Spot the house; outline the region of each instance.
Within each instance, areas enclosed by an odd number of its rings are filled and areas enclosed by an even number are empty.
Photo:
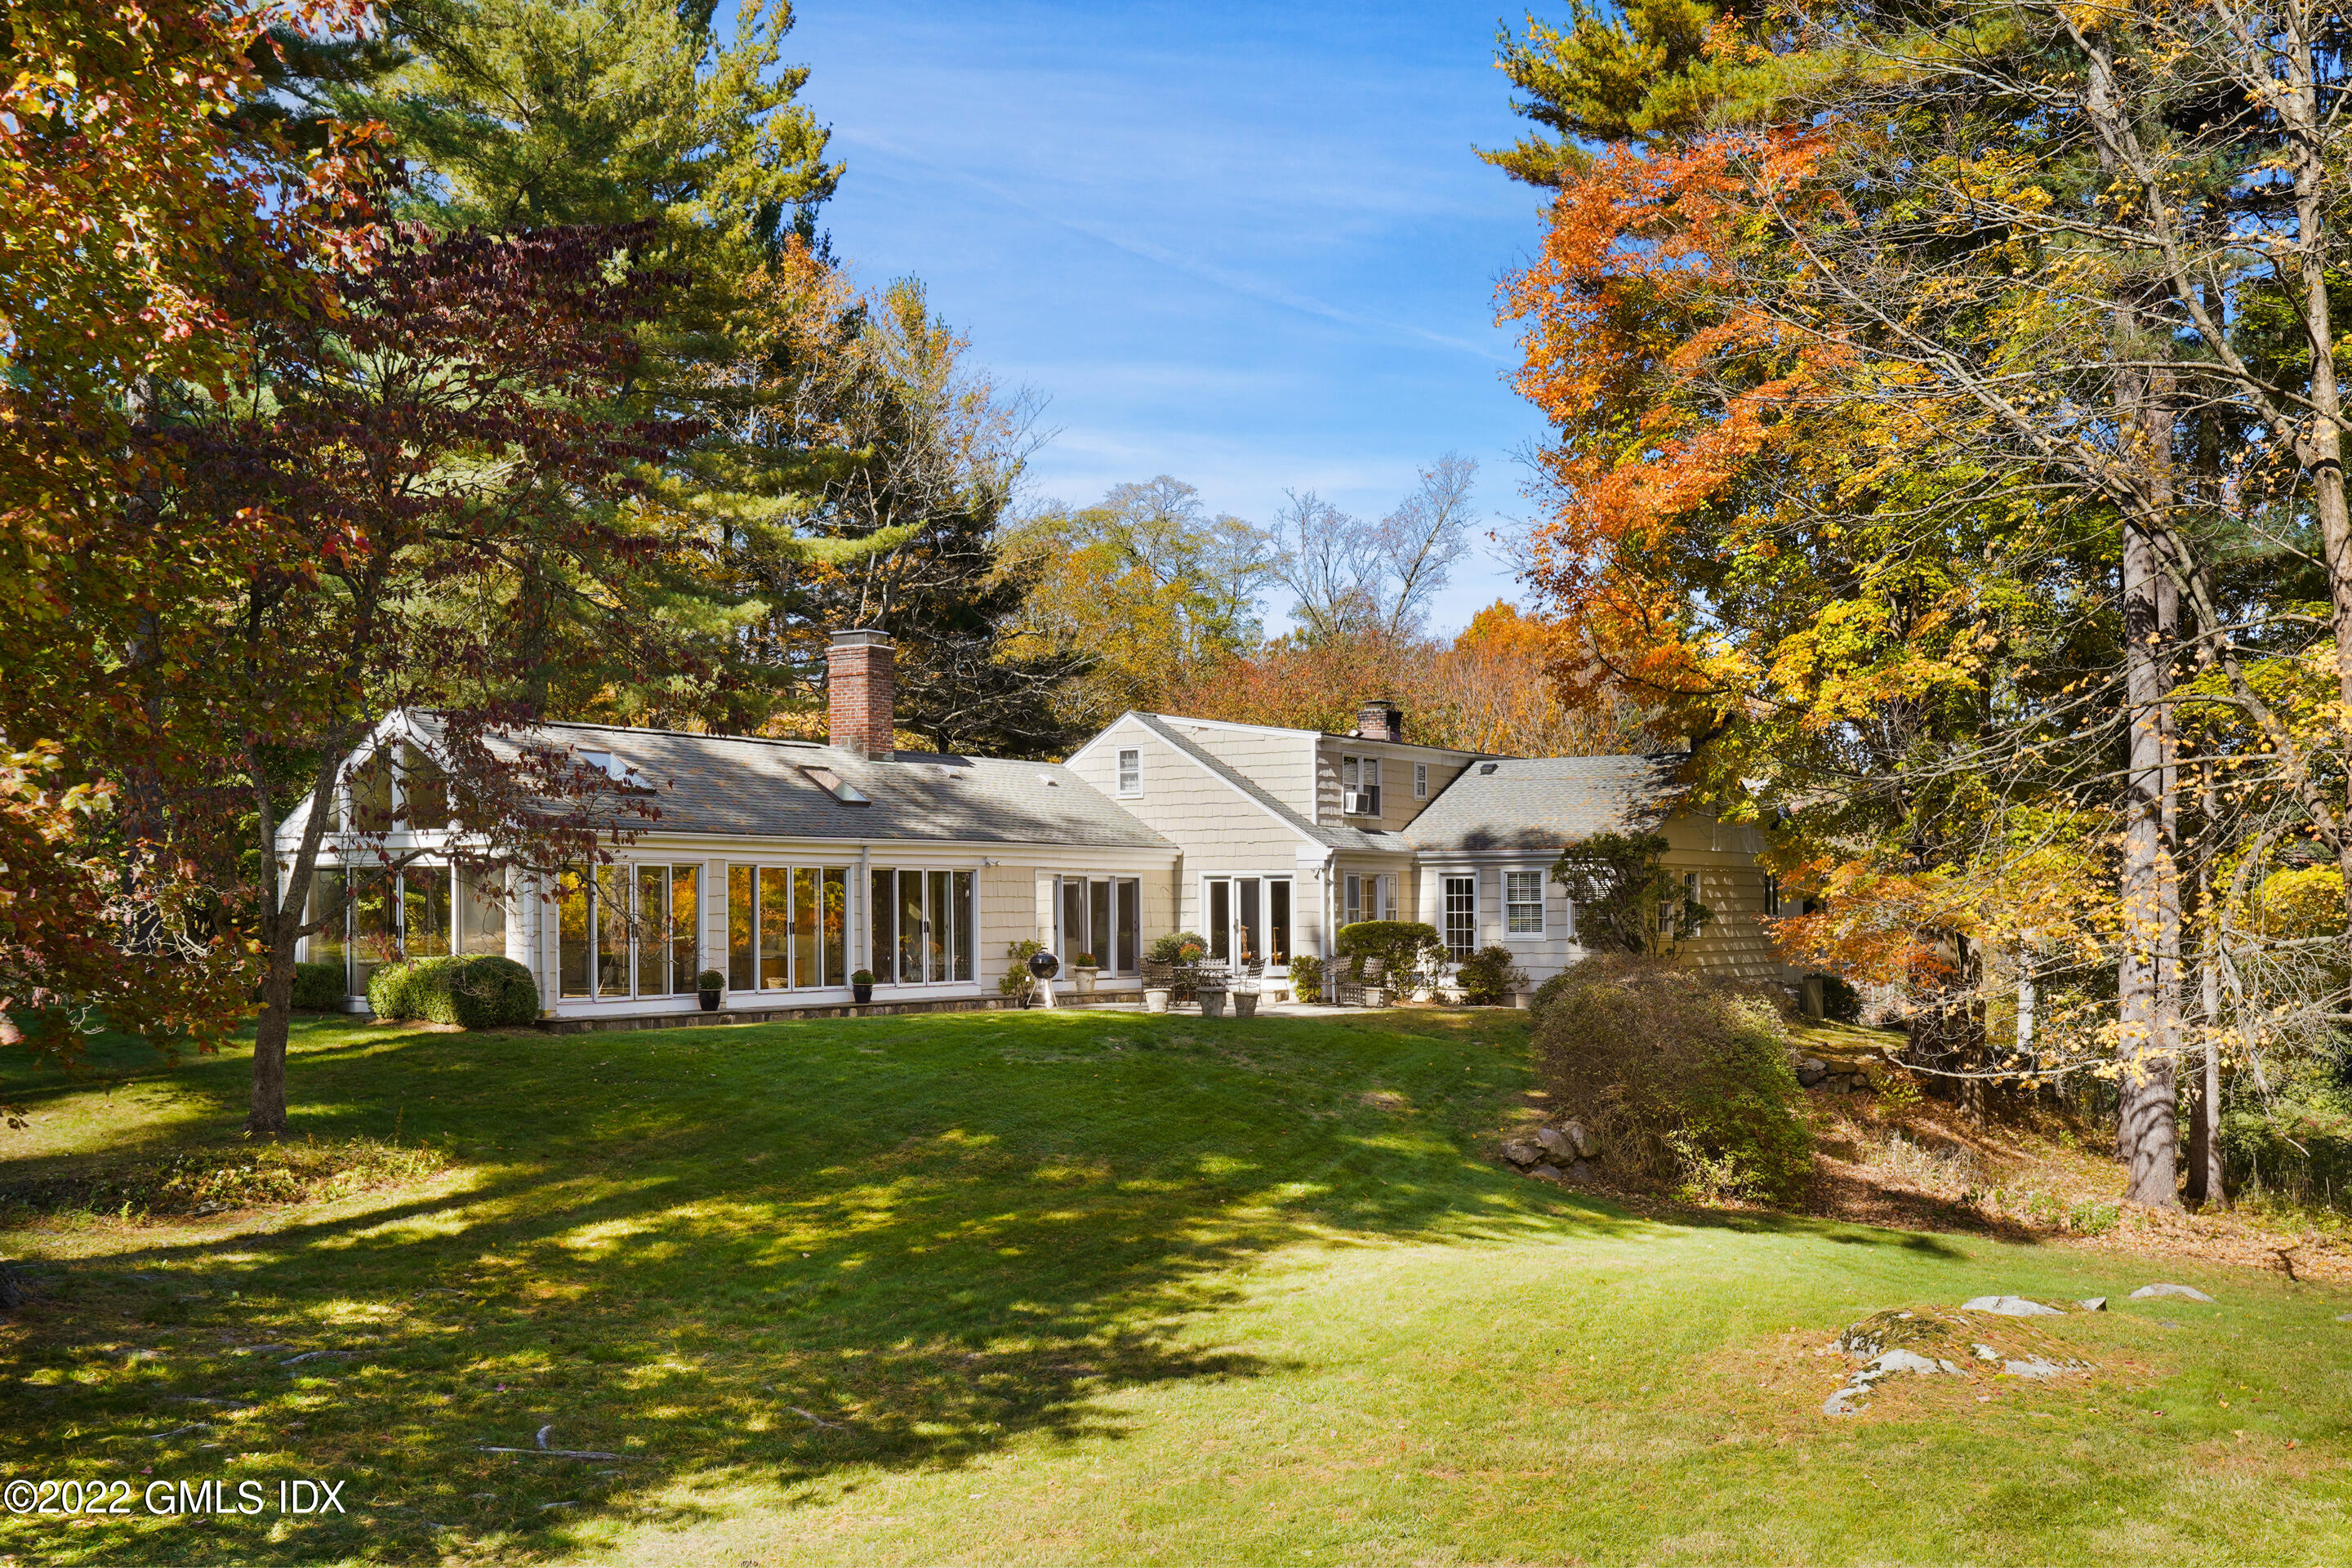
[[[1015,945],[1034,939],[1070,963],[1082,952],[1097,959],[1100,994],[1134,997],[1150,942],[1171,930],[1198,930],[1220,959],[1265,963],[1276,978],[1296,953],[1330,954],[1339,927],[1364,919],[1426,920],[1457,953],[1502,942],[1537,981],[1579,956],[1574,911],[1545,873],[1563,846],[1594,831],[1662,822],[1669,857],[1718,918],[1684,944],[1693,960],[1759,977],[1782,977],[1753,918],[1771,907],[1753,832],[1678,809],[1672,758],[1510,759],[1402,742],[1402,713],[1386,700],[1366,703],[1352,736],[1129,711],[1060,764],[895,750],[891,640],[865,629],[836,632],[828,654],[829,737],[824,743],[551,722],[534,735],[653,796],[660,815],[614,849],[615,862],[545,884],[515,871],[481,882],[451,864],[430,715],[394,713],[377,729],[325,845],[317,909],[344,904],[336,928],[308,939],[306,959],[342,964],[355,1011],[376,966],[404,956],[498,952],[529,967],[558,1026],[634,1026],[697,1014],[696,976],[709,968],[727,976],[726,1017],[748,1018],[846,1006],[853,972],[872,973],[877,1006],[994,1005]],[[395,873],[348,834],[361,818],[396,824],[383,847],[418,858]],[[289,851],[305,828],[299,813],[280,832]]]
[[[1338,930],[1359,920],[1411,920],[1431,924],[1456,956],[1496,943],[1511,949],[1534,984],[1586,955],[1566,893],[1548,874],[1564,847],[1599,832],[1656,830],[1669,844],[1662,862],[1715,917],[1697,931],[1669,937],[1675,956],[1717,972],[1769,983],[1795,978],[1777,959],[1758,917],[1779,913],[1777,887],[1756,861],[1764,846],[1757,829],[1682,808],[1675,777],[1688,755],[1518,759],[1404,742],[1399,707],[1384,698],[1364,704],[1351,735],[1136,712],[1124,713],[1070,758],[1071,770],[1183,849],[1181,873],[1171,898],[1179,926],[1203,935],[1217,958],[1244,954],[1284,964],[1295,952],[1330,956]]]

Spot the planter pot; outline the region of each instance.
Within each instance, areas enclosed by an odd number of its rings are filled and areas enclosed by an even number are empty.
[[[1223,1015],[1226,994],[1221,991],[1204,991],[1198,994],[1202,1013],[1204,1017],[1218,1017]]]
[[[715,990],[702,990],[698,992],[698,995],[700,1010],[707,1012],[716,1012],[719,1007],[722,997],[722,992]]]
[[[1143,995],[1145,1012],[1150,1014],[1166,1014],[1169,1010],[1171,994],[1169,989],[1145,989]]]
[[[874,985],[870,983],[852,985],[854,1002],[859,1005],[871,1004],[873,997]]]
[[[1098,973],[1098,969],[1082,967],[1072,970],[1075,980],[1076,994],[1081,997],[1090,997],[1094,995]]]
[[[1251,1018],[1255,1017],[1260,997],[1256,994],[1240,993],[1233,996],[1235,1016],[1242,1018]]]

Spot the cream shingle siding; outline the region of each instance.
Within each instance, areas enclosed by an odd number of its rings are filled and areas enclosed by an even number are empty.
[[[1220,760],[1296,812],[1314,820],[1316,735],[1311,731],[1189,722],[1181,717],[1166,716],[1163,721],[1202,750]]]
[[[1316,760],[1316,801],[1314,820],[1324,825],[1395,831],[1403,830],[1473,760],[1470,754],[1343,737],[1323,736],[1318,739]],[[1381,769],[1381,815],[1377,818],[1345,814],[1341,763],[1344,756],[1378,758]],[[1413,798],[1413,765],[1418,763],[1429,769],[1428,797]]]

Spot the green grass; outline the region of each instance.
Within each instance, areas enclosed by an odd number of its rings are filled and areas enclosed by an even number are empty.
[[[333,1201],[169,1221],[16,1212],[0,1250],[45,1274],[33,1310],[0,1330],[0,1466],[9,1478],[345,1479],[343,1517],[0,1521],[0,1550],[28,1563],[547,1560],[656,1563],[2342,1561],[2348,1552],[2352,1302],[2276,1277],[1762,1216],[1649,1220],[1504,1173],[1480,1152],[1527,1088],[1524,1031],[1510,1014],[1398,1013],[1344,1022],[1062,1014],[938,1016],[563,1038],[303,1024],[292,1068],[297,1138],[429,1146],[440,1173]],[[2087,1384],[1901,1387],[1845,1422],[1818,1415],[1844,1363],[1812,1351],[1865,1311],[1994,1292],[2117,1298],[2114,1312],[2057,1321],[2050,1339],[2102,1368]],[[233,1056],[103,1084],[9,1083],[36,1121],[0,1151],[0,1185],[30,1185],[222,1139],[242,1112],[245,1062]],[[490,1456],[551,1425],[553,1447],[630,1454],[616,1463]],[[2202,1286],[2221,1306],[2120,1300],[2154,1277]]]

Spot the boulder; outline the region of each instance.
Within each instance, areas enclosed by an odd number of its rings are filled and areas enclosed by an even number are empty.
[[[2036,1355],[2024,1360],[2009,1360],[2004,1363],[2003,1371],[2008,1375],[2034,1379],[2046,1379],[2057,1376],[2068,1368]]]
[[[1579,1160],[1570,1167],[1568,1173],[1569,1178],[1579,1183],[1590,1183],[1597,1177],[1597,1170],[1590,1162]]]
[[[2107,1310],[2107,1297],[2103,1296],[2081,1300],[2078,1304],[2084,1311],[2104,1311]]]
[[[1900,1373],[1925,1375],[1942,1373],[1958,1375],[1961,1369],[1949,1361],[1927,1357],[1905,1348],[1885,1349],[1854,1372],[1849,1381],[1826,1400],[1822,1409],[1826,1415],[1854,1415],[1857,1402],[1868,1395],[1880,1380]]]
[[[1538,1128],[1534,1134],[1535,1140],[1548,1153],[1563,1158],[1572,1158],[1578,1152],[1570,1138],[1560,1131],[1547,1126]]]
[[[1526,1173],[1528,1176],[1533,1179],[1557,1184],[1562,1183],[1562,1173],[1555,1167],[1548,1163],[1536,1165]]]
[[[1510,1138],[1502,1142],[1501,1152],[1505,1158],[1514,1164],[1523,1169],[1542,1163],[1545,1158],[1543,1147],[1533,1140],[1525,1138]]]
[[[2130,1292],[2130,1299],[2181,1298],[2210,1304],[2213,1303],[2214,1299],[2193,1288],[2171,1283],[2153,1283]]]
[[[1572,1146],[1577,1158],[1588,1160],[1593,1158],[1598,1152],[1599,1144],[1580,1121],[1572,1120],[1565,1125],[1563,1132]]]
[[[1797,1075],[1801,1087],[1811,1088],[1818,1085],[1828,1073],[1827,1064],[1819,1058],[1806,1058],[1797,1062]]]
[[[2060,1310],[2028,1299],[2013,1296],[1986,1296],[1974,1299],[1963,1303],[1963,1310],[1987,1312],[2008,1316],[2063,1315]]]

